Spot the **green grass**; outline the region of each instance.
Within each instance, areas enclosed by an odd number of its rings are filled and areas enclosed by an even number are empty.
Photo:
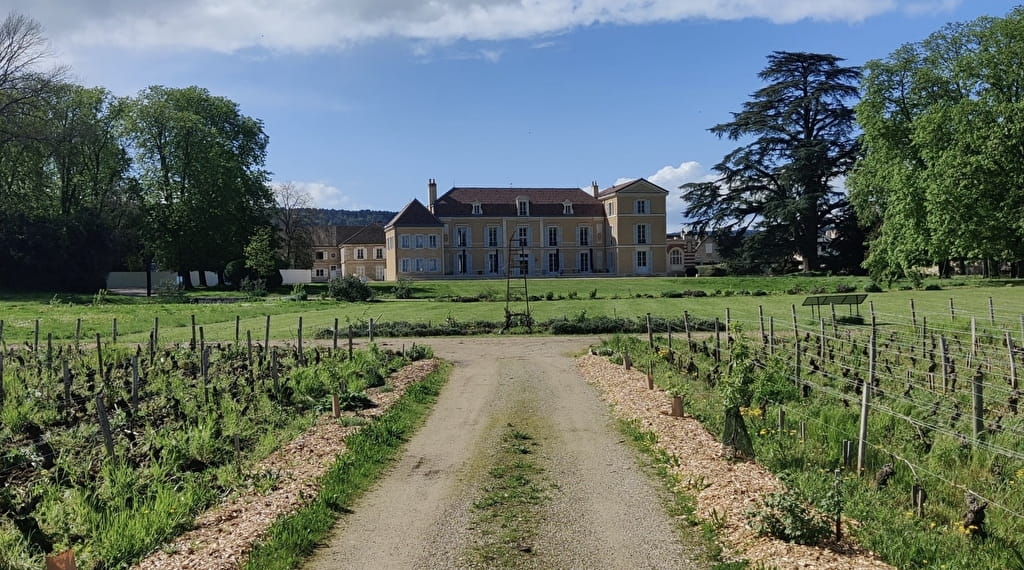
[[[899,343],[879,352],[882,365],[893,365],[893,373],[880,373],[882,393],[874,397],[870,425],[866,476],[859,476],[846,468],[842,481],[844,515],[859,522],[846,528],[865,547],[899,568],[1024,568],[1024,547],[1019,538],[1024,520],[993,505],[988,511],[986,540],[966,535],[961,526],[965,507],[964,486],[1017,513],[1024,513],[1024,501],[1017,490],[1024,478],[1024,464],[1019,461],[1021,418],[1006,412],[1006,392],[999,367],[1005,367],[1005,347],[983,343],[979,354],[993,366],[987,379],[986,425],[1000,415],[1006,432],[987,433],[982,437],[990,444],[1012,451],[1012,457],[997,455],[936,430],[928,434],[928,446],[923,445],[915,430],[902,416],[921,418],[936,398],[943,404],[933,424],[971,436],[967,418],[952,420],[952,401],[957,401],[969,411],[970,391],[963,376],[957,394],[937,394],[917,403],[902,395],[907,370],[915,369],[895,347],[914,343],[915,334],[904,324],[884,327],[882,338],[899,335]],[[859,397],[849,384],[839,380],[840,365],[866,366],[859,349],[854,352],[846,342],[836,348],[842,360],[824,363],[832,376],[827,379],[805,370],[803,378],[815,384],[808,399],[795,394],[782,398],[788,421],[784,429],[777,429],[779,404],[768,401],[762,414],[756,403],[745,415],[758,461],[776,473],[787,473],[787,483],[814,501],[827,497],[834,482],[833,470],[841,465],[840,450],[843,439],[857,440]],[[646,342],[633,336],[615,336],[608,343],[616,354],[629,350],[638,369],[654,362],[656,382],[663,388],[683,392],[688,412],[701,421],[710,432],[722,435],[725,397],[737,388],[724,379],[726,364],[717,372],[709,356],[689,353],[685,343],[676,342],[676,365],[648,351]],[[750,390],[754,393],[782,395],[781,387],[792,388],[792,342],[777,341],[777,360],[760,353],[760,340],[750,340],[761,363]],[[913,515],[909,492],[915,481],[923,484],[928,494],[924,518]],[[895,463],[896,474],[885,489],[873,485],[873,475],[887,462]],[[921,370],[929,360],[918,358],[913,392],[919,398],[926,396]],[[692,356],[700,371],[693,377],[683,371]],[[862,348],[866,327],[851,327]],[[966,355],[958,349],[953,352],[956,363],[962,367]],[[806,422],[806,439],[799,439],[799,422]],[[813,338],[804,365],[816,352]],[[969,352],[969,340],[953,343]],[[663,349],[666,340],[663,335],[655,340]],[[987,305],[986,297],[975,301]],[[903,459],[916,465],[912,470]]]
[[[502,435],[500,448],[489,471],[483,495],[473,503],[476,514],[473,525],[479,534],[478,542],[469,550],[474,562],[485,568],[500,567],[505,568],[518,567],[527,563],[533,551],[532,545],[540,520],[538,506],[549,498],[547,491],[549,485],[544,474],[544,468],[531,458],[539,445],[532,435],[510,423],[506,432]]]
[[[271,337],[276,340],[296,340],[300,316],[306,340],[318,329],[331,328],[337,317],[344,338],[348,324],[364,325],[371,318],[388,322],[442,323],[452,320],[462,323],[480,321],[499,323],[504,319],[504,280],[426,281],[412,283],[415,298],[403,301],[385,297],[392,284],[374,284],[381,297],[375,302],[351,303],[317,300],[314,286],[308,302],[288,301],[280,297],[230,304],[166,304],[108,294],[104,303],[93,307],[91,297],[46,294],[26,295],[0,294],[0,319],[5,320],[3,338],[9,345],[33,342],[34,320],[40,320],[40,343],[44,345],[49,332],[59,341],[74,338],[76,319],[82,318],[82,342],[95,342],[95,333],[110,339],[113,319],[117,317],[120,342],[145,344],[156,317],[159,321],[161,342],[185,342],[191,338],[190,315],[194,315],[209,341],[234,342],[236,316],[240,317],[240,338],[244,341],[247,330],[256,342],[263,340],[266,315],[271,315]],[[744,323],[747,331],[758,328],[758,306],[762,306],[767,320],[774,316],[777,329],[791,326],[791,305],[796,305],[801,323],[817,322],[800,303],[813,291],[834,292],[837,285],[855,285],[860,292],[868,279],[853,277],[787,277],[533,279],[529,291],[543,300],[530,302],[534,320],[601,316],[636,317],[649,313],[656,317],[678,317],[685,311],[696,317],[725,319],[727,309],[733,321]],[[914,299],[919,315],[929,315],[932,326],[967,328],[969,314],[987,317],[987,297],[993,298],[1000,323],[1015,327],[1024,305],[1024,281],[969,279],[942,280],[943,291],[895,290],[869,295],[882,324],[897,319],[909,319],[909,300]],[[675,298],[661,296],[668,291],[702,290],[710,296]],[[450,298],[476,297],[483,294],[499,301],[451,302]],[[953,298],[958,318],[954,323],[948,319],[948,299]],[[868,315],[867,303],[859,309],[862,315]],[[595,299],[588,297],[591,290],[597,290]],[[765,296],[749,294],[764,291]]]
[[[420,425],[436,399],[451,368],[443,365],[439,370],[409,388],[399,401],[384,415],[347,439],[347,450],[324,477],[319,495],[293,515],[280,519],[272,525],[265,540],[254,549],[246,566],[248,570],[288,569],[297,567],[331,529],[339,516],[376,481],[381,474],[399,455],[405,441]]]

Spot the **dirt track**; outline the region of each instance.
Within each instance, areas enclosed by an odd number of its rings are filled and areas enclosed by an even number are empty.
[[[596,391],[581,379],[570,356],[597,340],[583,337],[513,337],[509,338],[447,338],[416,341],[432,345],[437,355],[456,364],[451,377],[427,422],[411,440],[403,457],[390,473],[343,518],[333,534],[304,568],[315,570],[346,568],[458,568],[472,565],[468,553],[474,541],[472,501],[477,498],[500,429],[511,421],[527,421],[541,444],[540,459],[554,485],[550,500],[542,506],[542,522],[526,566],[541,568],[697,568],[695,549],[680,537],[678,527],[665,512],[659,488],[638,467],[635,453],[623,443]],[[412,341],[382,340],[381,345],[397,347]]]

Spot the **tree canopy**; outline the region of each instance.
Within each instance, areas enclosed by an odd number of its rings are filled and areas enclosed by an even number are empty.
[[[755,92],[731,121],[711,127],[710,132],[734,141],[753,139],[729,153],[712,169],[719,176],[715,181],[684,184],[685,216],[692,219],[696,232],[714,231],[729,257],[741,258],[753,265],[788,264],[796,253],[802,258],[805,271],[821,267],[820,250],[832,260],[839,259],[838,254],[854,252],[853,258],[842,261],[849,268],[860,264],[855,254],[863,248],[855,242],[840,253],[834,248],[851,240],[836,239],[856,232],[856,222],[844,191],[836,183],[850,170],[859,152],[854,135],[853,109],[847,103],[858,95],[859,68],[840,65],[843,60],[835,55],[777,51],[768,56],[768,64],[758,76],[768,84]]]
[[[1024,8],[1017,8],[1004,18],[983,17],[968,23],[951,24],[920,42],[904,45],[885,58],[867,63],[863,99],[855,110],[863,132],[865,155],[849,179],[852,200],[861,219],[873,229],[867,266],[879,278],[901,277],[923,265],[938,264],[948,271],[950,261],[985,259],[1020,261],[1024,256],[1024,64]]]

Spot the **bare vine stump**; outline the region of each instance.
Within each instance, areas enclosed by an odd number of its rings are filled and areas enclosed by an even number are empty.
[[[987,503],[980,500],[978,496],[970,492],[966,492],[966,498],[968,509],[964,516],[963,527],[964,532],[970,536],[985,538],[987,534],[984,526],[986,513]]]
[[[681,396],[674,396],[672,400],[672,406],[671,415],[674,417],[683,417],[683,404]]]

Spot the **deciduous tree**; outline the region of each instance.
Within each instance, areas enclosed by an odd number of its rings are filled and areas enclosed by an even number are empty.
[[[865,155],[849,179],[853,202],[861,218],[873,228],[868,267],[879,278],[899,277],[923,265],[937,264],[948,271],[950,261],[982,259],[1021,260],[1024,256],[1024,146],[1024,9],[1017,8],[1004,18],[983,17],[968,23],[949,24],[923,41],[902,46],[885,58],[867,63],[863,99],[857,107],[857,118],[862,127]]]

